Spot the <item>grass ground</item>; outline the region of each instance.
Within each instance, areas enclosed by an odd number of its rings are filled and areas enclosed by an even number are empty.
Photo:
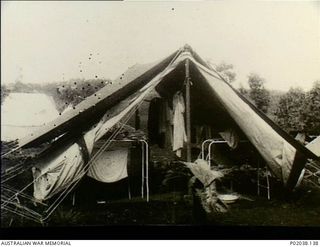
[[[96,206],[94,213],[85,209],[65,207],[58,210],[49,222],[49,226],[92,225],[188,225],[196,223],[192,215],[192,204],[184,199],[183,194],[175,192],[152,195],[149,203],[140,198],[127,199],[119,200]],[[250,196],[253,201],[242,199],[231,205],[229,212],[222,214],[208,215],[206,224],[212,225],[247,226],[320,226],[320,192],[316,191],[312,191],[288,201],[277,199],[268,200],[264,197]]]

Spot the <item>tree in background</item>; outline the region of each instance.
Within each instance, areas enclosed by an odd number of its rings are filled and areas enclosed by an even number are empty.
[[[10,92],[8,88],[4,85],[1,85],[1,104],[2,104],[6,96],[7,97],[8,96]]]
[[[30,93],[34,91],[36,85],[29,83],[24,83],[19,80],[16,80],[14,84],[12,86],[12,91],[18,93]]]
[[[284,129],[288,132],[295,131],[305,131],[305,121],[304,117],[305,113],[304,110],[306,102],[306,94],[302,89],[298,88],[291,88],[288,92],[281,96],[277,107],[275,111],[275,119],[278,124]]]
[[[249,90],[247,89],[240,83],[240,85],[238,89],[239,92],[249,100],[250,100],[249,94]]]
[[[267,116],[271,119],[275,121],[276,118],[275,113],[278,108],[278,105],[281,98],[286,92],[277,90],[268,90],[270,95],[270,99],[268,109]]]
[[[17,81],[9,88],[12,88],[10,92],[21,93],[30,93],[34,92],[43,93],[53,97],[58,111],[61,112],[69,106],[74,106],[78,104],[87,97],[93,94],[103,87],[109,84],[112,84],[111,80],[107,79],[73,79],[68,81],[58,82],[39,84],[34,84],[30,83],[26,84],[19,81]],[[7,89],[1,86],[1,104],[5,96],[9,93]]]
[[[320,81],[315,81],[312,88],[309,92],[306,93],[305,100],[306,98],[305,103],[303,107],[303,116],[305,125],[305,129],[311,134],[318,135],[320,135]]]
[[[107,79],[90,79],[86,80],[82,79],[73,79],[66,82],[53,83],[44,85],[41,90],[43,92],[53,97],[55,101],[58,111],[62,112],[66,107],[70,106],[74,107],[87,97],[93,94],[103,87],[112,82]]]
[[[251,73],[248,77],[248,83],[250,88],[249,92],[249,96],[258,109],[260,109],[262,112],[267,113],[270,102],[270,95],[269,91],[265,89],[264,84],[265,84],[265,80],[261,77],[255,73]]]
[[[235,82],[236,74],[233,70],[233,68],[234,68],[232,64],[227,64],[223,62],[216,66],[216,70],[228,83],[232,83],[234,80]]]
[[[275,117],[275,121],[283,128],[288,132],[293,131],[301,131],[306,133],[310,135],[320,135],[320,81],[316,81],[310,91],[305,92],[301,89],[297,88],[292,88],[286,93],[281,96],[274,113]]]

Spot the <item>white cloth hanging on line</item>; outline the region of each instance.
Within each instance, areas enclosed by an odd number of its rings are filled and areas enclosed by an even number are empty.
[[[111,183],[119,181],[124,178],[128,177],[127,167],[129,148],[122,148],[116,150],[103,152],[94,162],[94,163],[89,169],[87,174],[88,176],[97,180],[101,182],[107,183]]]
[[[187,140],[185,128],[185,121],[184,119],[185,105],[183,96],[181,92],[179,92],[174,95],[173,100],[173,151],[177,153],[175,154],[179,157],[181,157],[181,149],[183,148],[184,144]]]

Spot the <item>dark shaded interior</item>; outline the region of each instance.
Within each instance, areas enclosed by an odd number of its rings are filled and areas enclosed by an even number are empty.
[[[249,142],[246,136],[241,129],[229,114],[218,98],[213,90],[194,64],[190,62],[190,79],[192,84],[190,88],[191,133],[192,156],[192,160],[195,160],[199,155],[201,143],[195,143],[195,126],[202,126],[206,125],[211,127],[214,138],[222,139],[219,132],[224,131],[230,128],[234,129],[239,136],[240,140],[245,142],[240,143],[236,149],[230,149],[226,143],[222,144],[215,144],[214,148],[218,153],[227,158],[219,159],[217,158],[216,162],[229,163],[240,165],[246,163],[250,163],[255,164],[257,160],[263,160],[256,148]],[[156,90],[161,97],[168,99],[169,103],[172,102],[173,95],[178,91],[182,91],[185,97],[185,83],[186,73],[185,62],[181,62],[174,71],[170,73],[157,85]],[[214,158],[212,162],[215,162]]]
[[[214,92],[207,82],[192,63],[190,63],[190,75],[192,84],[191,87],[190,103],[191,111],[191,125],[210,125],[217,131],[222,131],[228,128],[235,128],[240,135],[242,139],[246,139],[244,134],[233,119],[230,116],[225,108],[217,98]],[[169,102],[172,101],[172,97],[177,91],[181,91],[185,93],[185,78],[186,74],[185,69],[185,63],[181,62],[176,69],[167,75],[159,84],[156,88],[156,90],[160,95],[162,97],[169,99]]]

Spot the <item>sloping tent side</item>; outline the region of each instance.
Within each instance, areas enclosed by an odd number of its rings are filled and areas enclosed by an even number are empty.
[[[149,81],[162,71],[180,54],[180,50],[175,52],[152,67],[147,67],[146,70],[142,70],[142,73],[133,80],[126,82],[115,83],[111,85],[107,85],[94,94],[88,97],[76,106],[74,110],[68,111],[51,122],[44,127],[24,138],[19,141],[19,145],[17,149],[27,147],[33,147],[45,142],[52,140],[54,138],[71,131],[76,131],[79,133],[89,129],[93,124],[97,123],[104,114],[106,110],[112,107],[122,100],[128,97],[132,92],[137,90],[144,86]]]
[[[45,157],[36,164],[33,168],[34,180],[34,197],[38,200],[45,200],[50,198],[54,195],[70,187],[70,185],[77,181],[85,174],[92,163],[95,157],[91,157],[94,144],[97,141],[109,130],[124,118],[128,114],[136,109],[142,101],[155,87],[163,78],[177,67],[185,58],[182,54],[173,62],[169,64],[162,72],[158,74],[142,88],[134,92],[127,98],[123,100],[113,107],[108,110],[97,125],[94,126],[74,143],[67,146],[63,146],[53,154]]]
[[[199,63],[191,56],[189,58],[191,61],[198,69],[201,74],[205,79],[212,89],[214,95],[224,106],[229,114],[237,123],[246,135],[249,140],[256,148],[267,163],[272,172],[283,181],[284,185],[289,189],[293,189],[297,182],[299,176],[307,160],[308,156],[303,153],[285,139],[276,131],[246,102],[232,89],[232,87],[222,80],[219,77],[216,73],[210,70]],[[301,150],[305,149],[301,144]]]

